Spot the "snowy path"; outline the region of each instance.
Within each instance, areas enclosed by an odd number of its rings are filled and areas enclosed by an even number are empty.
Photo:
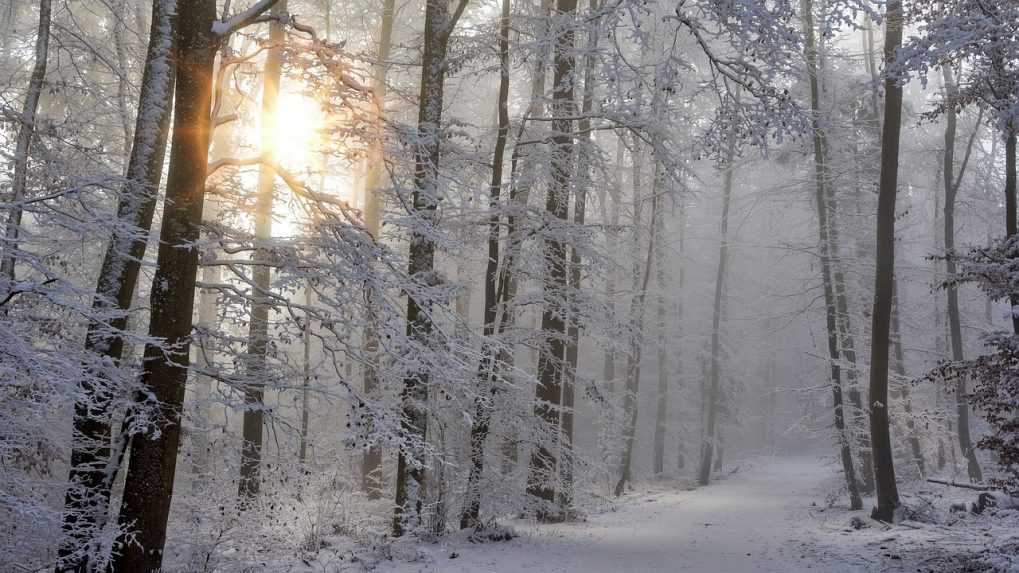
[[[425,548],[431,558],[417,563],[390,563],[379,568],[385,571],[496,572],[501,573],[532,572],[564,573],[653,572],[741,573],[746,572],[851,572],[859,569],[845,562],[819,563],[804,548],[811,520],[802,521],[811,501],[823,502],[822,485],[833,474],[816,458],[766,460],[706,488],[674,493],[652,493],[624,502],[619,510],[593,517],[587,523],[524,527],[520,538],[507,543]]]

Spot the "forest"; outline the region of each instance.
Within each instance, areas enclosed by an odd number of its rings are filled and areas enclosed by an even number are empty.
[[[1019,572],[1019,239],[1016,144],[1019,133],[1019,1],[1003,0],[0,0],[0,572],[668,572]]]

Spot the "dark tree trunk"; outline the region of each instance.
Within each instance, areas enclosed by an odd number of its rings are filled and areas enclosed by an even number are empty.
[[[267,366],[267,354],[269,334],[269,324],[272,251],[267,245],[272,236],[272,211],[275,192],[275,171],[271,166],[263,164],[260,168],[257,193],[255,200],[255,249],[253,257],[252,278],[253,283],[247,354],[245,358],[246,383],[243,387],[245,405],[243,414],[240,474],[238,493],[243,508],[249,498],[256,496],[260,489],[260,472],[264,417],[264,391],[269,372]],[[277,18],[270,23],[269,46],[263,70],[263,84],[260,153],[274,164],[276,156],[276,139],[279,135],[275,129],[282,67],[283,44],[285,40],[285,32],[281,17],[287,13],[287,0],[279,0],[272,9],[272,15]]]
[[[505,149],[510,127],[508,111],[508,101],[510,85],[510,62],[509,45],[511,0],[502,0],[499,41],[500,78],[497,107],[498,115],[498,126],[490,184],[488,254],[485,275],[485,292],[483,334],[488,339],[495,334],[499,302],[498,284],[499,280],[498,272],[500,253],[500,203]],[[488,341],[482,353],[478,375],[480,397],[476,399],[474,424],[471,429],[470,452],[471,467],[468,480],[464,510],[460,520],[460,529],[478,526],[481,500],[480,484],[484,471],[484,448],[489,432],[497,385],[496,374],[497,350],[493,341]]]
[[[99,316],[108,317],[105,322],[90,321],[85,342],[86,353],[120,362],[125,343],[120,334],[128,327],[128,316],[150,230],[164,162],[174,84],[173,39],[173,14],[167,11],[167,0],[154,0],[152,22],[138,108],[150,112],[138,114],[125,182],[117,211],[118,225],[107,248],[100,271],[92,307]],[[61,563],[69,569],[87,566],[82,552],[90,530],[107,516],[112,481],[110,474],[111,403],[116,397],[114,388],[97,383],[98,373],[87,372],[78,385],[82,399],[75,403],[69,486],[65,500],[64,532],[67,538],[60,551]]]
[[[946,253],[946,272],[948,277],[953,277],[957,271],[954,255],[954,219],[956,196],[959,188],[954,171],[954,152],[957,128],[957,116],[958,90],[952,76],[951,66],[947,64],[942,67],[946,94],[946,127],[944,136],[943,181],[945,194],[944,213],[944,241]],[[982,481],[982,473],[973,448],[970,436],[968,400],[965,379],[961,377],[956,381],[955,394],[957,417],[957,433],[961,452],[966,459],[969,478],[975,482]],[[964,360],[958,293],[956,284],[949,283],[946,287],[947,295],[947,310],[952,356],[953,360],[960,361]],[[965,167],[965,162],[959,174],[959,183]]]
[[[565,323],[561,306],[565,303],[568,289],[566,246],[558,237],[546,237],[544,242],[545,276],[543,288],[545,301],[540,328],[545,338],[538,359],[538,381],[534,413],[554,434],[533,450],[530,464],[527,489],[529,494],[540,499],[544,505],[537,510],[537,518],[542,521],[561,520],[563,516],[562,508],[556,507],[556,485],[559,451],[562,447],[560,439],[554,429],[561,424],[562,394],[562,373],[565,356]],[[556,0],[557,19],[561,28],[556,29],[554,48],[552,144],[552,182],[546,199],[546,212],[552,217],[564,222],[568,216],[569,188],[572,175],[572,116],[574,112],[574,84],[575,57],[573,20],[576,10],[577,0]]]
[[[442,132],[441,125],[448,39],[467,0],[462,0],[454,16],[450,17],[447,0],[428,0],[426,6],[423,56],[420,86],[417,136],[419,140],[415,154],[415,175],[411,209],[422,225],[431,226],[435,223],[440,199],[438,175]],[[393,530],[393,535],[398,537],[419,525],[425,496],[424,445],[427,438],[427,411],[429,375],[428,371],[416,371],[406,376],[401,394],[403,445],[398,455]],[[429,285],[433,281],[435,246],[427,231],[415,229],[411,233],[408,272],[413,280]],[[408,295],[406,335],[421,347],[429,346],[433,329],[428,302]]]
[[[720,226],[721,238],[719,248],[713,308],[710,373],[705,399],[706,419],[703,429],[700,464],[698,474],[698,483],[704,487],[710,483],[714,451],[717,433],[721,388],[721,321],[725,281],[728,259],[728,221],[735,174],[735,133],[731,133],[729,137],[728,150],[724,167],[721,220]]]
[[[1006,145],[1006,173],[1005,186],[1006,220],[1006,233],[1008,237],[1012,237],[1018,233],[1017,222],[1017,140],[1016,127],[1007,134]],[[1010,300],[1013,330],[1015,334],[1019,334],[1019,299],[1014,298]]]
[[[132,437],[130,462],[126,478],[120,516],[120,526],[135,532],[132,542],[122,537],[122,552],[113,560],[113,570],[146,572],[159,570],[161,566],[180,438],[180,420],[188,368],[195,284],[198,265],[198,250],[192,246],[199,236],[208,159],[213,65],[219,41],[212,31],[216,5],[202,0],[178,0],[177,62],[174,125],[160,243],[150,302],[151,313],[149,336],[165,341],[160,345],[148,345],[145,350],[141,383],[146,393],[139,399],[131,426],[141,421],[139,415],[152,422]]]
[[[39,14],[33,67],[17,131],[9,200],[11,204],[2,247],[3,257],[0,263],[0,273],[8,282],[8,289],[13,290],[19,238],[23,212],[22,202],[26,199],[27,191],[28,166],[35,130],[38,106],[43,91],[48,60],[52,6],[52,0],[39,0]]]
[[[838,295],[845,306],[843,319],[848,319],[848,305],[845,300],[845,293],[837,293],[833,284],[832,261],[834,222],[832,216],[830,193],[827,189],[828,183],[826,137],[821,125],[820,96],[812,0],[801,0],[801,14],[806,42],[805,53],[811,96],[815,186],[815,200],[818,217],[820,255],[822,278],[824,293],[828,351],[830,363],[830,381],[832,385],[835,422],[841,458],[852,510],[863,508],[851,453],[851,438],[846,429],[839,349],[839,318],[837,313]],[[853,351],[850,341],[849,350]]]
[[[879,521],[892,522],[895,509],[899,503],[890,438],[888,400],[889,333],[894,271],[894,233],[902,102],[902,88],[895,77],[886,71],[894,63],[897,49],[901,46],[903,21],[901,0],[889,0],[886,9],[885,61],[886,65],[885,90],[885,106],[882,136],[876,242],[876,267],[872,321],[870,389],[869,399],[872,443],[875,468],[877,504],[871,516]]]
[[[617,498],[622,495],[626,484],[632,482],[632,462],[636,441],[636,430],[638,415],[639,386],[641,375],[641,366],[646,298],[657,238],[656,225],[659,219],[660,205],[660,189],[654,188],[651,195],[650,229],[646,254],[641,268],[639,261],[635,263],[635,288],[631,303],[630,315],[633,332],[631,336],[630,351],[627,360],[626,387],[624,399],[623,451],[620,464],[619,478],[614,489],[614,494]],[[640,225],[638,218],[634,224],[635,243],[639,244]],[[643,200],[639,192],[640,186],[635,185],[635,206]],[[661,181],[661,164],[656,165],[655,181]],[[641,167],[640,162],[635,159],[635,174]],[[638,145],[635,138],[635,147]]]

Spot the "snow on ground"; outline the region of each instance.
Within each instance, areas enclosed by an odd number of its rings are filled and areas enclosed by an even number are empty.
[[[519,536],[508,542],[471,543],[462,536],[452,536],[434,544],[401,541],[385,549],[386,559],[376,550],[371,558],[347,549],[344,556],[324,550],[312,561],[287,571],[375,571],[387,573],[611,573],[672,572],[723,573],[841,573],[899,571],[930,573],[992,572],[1019,573],[1019,510],[999,510],[995,516],[948,513],[951,502],[975,499],[975,492],[918,484],[908,488],[903,498],[912,511],[904,514],[903,521],[891,527],[869,520],[870,499],[862,511],[852,512],[838,503],[830,507],[825,501],[840,488],[838,468],[817,455],[792,458],[766,458],[740,464],[739,470],[703,488],[682,490],[675,482],[654,484],[621,499],[611,509],[579,523],[538,525],[524,520],[510,523]],[[860,529],[850,526],[854,518],[859,518]]]
[[[690,491],[660,492],[632,496],[619,502],[618,509],[590,518],[587,522],[555,525],[513,524],[520,537],[510,542],[485,544],[455,543],[424,546],[422,560],[412,563],[387,562],[379,565],[379,572],[515,572],[582,573],[690,571],[730,573],[755,572],[836,572],[869,571],[865,565],[853,566],[838,558],[824,564],[804,548],[801,528],[795,524],[811,501],[823,500],[822,483],[831,473],[818,459],[799,458],[790,460],[759,462],[706,487]]]

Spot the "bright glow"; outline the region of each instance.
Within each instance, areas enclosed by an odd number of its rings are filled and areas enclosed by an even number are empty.
[[[349,164],[337,158],[327,158],[325,147],[336,148],[335,142],[325,142],[328,123],[340,120],[324,113],[317,101],[299,92],[282,92],[279,97],[276,112],[268,133],[268,148],[262,151],[274,156],[277,163],[310,189],[337,198],[353,202],[355,185]],[[304,202],[295,197],[292,191],[281,179],[277,179],[273,223],[273,236],[284,237],[296,235],[305,216]],[[252,147],[259,148],[262,141],[262,128],[259,123],[247,130],[245,138]],[[252,189],[257,185],[257,171],[250,172]]]
[[[271,134],[271,152],[275,153],[280,164],[289,170],[296,172],[319,171],[322,162],[319,150],[321,146],[320,130],[324,122],[324,114],[316,101],[298,93],[282,93],[279,98],[277,111]]]

